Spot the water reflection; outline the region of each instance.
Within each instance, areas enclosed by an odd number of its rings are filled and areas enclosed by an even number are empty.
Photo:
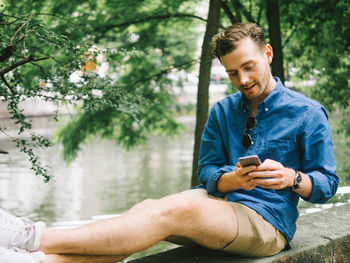
[[[94,216],[104,214],[121,214],[134,204],[148,197],[157,198],[189,188],[190,176],[192,161],[193,133],[193,117],[183,117],[181,121],[186,125],[186,132],[177,137],[171,139],[163,137],[152,137],[147,144],[128,152],[118,147],[112,141],[92,141],[84,147],[76,160],[68,166],[64,164],[59,155],[60,147],[56,146],[41,153],[43,161],[51,166],[55,181],[46,184],[42,182],[40,178],[33,176],[28,167],[29,163],[15,147],[5,140],[0,141],[1,147],[9,151],[10,155],[1,155],[0,172],[0,206],[5,209],[17,215],[28,215],[34,218],[44,220],[49,223],[60,221],[68,221],[80,219],[90,219]]]

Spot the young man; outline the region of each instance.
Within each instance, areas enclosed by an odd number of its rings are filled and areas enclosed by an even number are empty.
[[[199,179],[203,184],[201,189],[195,189],[165,197],[159,200],[146,200],[136,205],[122,216],[93,223],[79,228],[68,230],[45,229],[40,239],[40,250],[46,253],[45,263],[58,262],[114,262],[122,259],[135,252],[148,248],[162,240],[183,244],[195,243],[205,247],[248,256],[266,256],[276,254],[286,247],[295,233],[298,214],[297,207],[299,197],[314,203],[323,203],[335,194],[338,185],[331,131],[324,108],[318,103],[285,88],[278,78],[273,78],[269,68],[273,55],[272,47],[266,44],[262,29],[253,23],[234,25],[225,29],[213,38],[212,44],[215,56],[219,58],[228,73],[231,80],[240,92],[229,96],[216,104],[211,110],[202,138],[199,166]],[[255,154],[263,161],[261,165],[244,167],[238,162],[238,157]]]
[[[297,205],[300,197],[312,203],[324,203],[336,193],[339,179],[336,173],[336,165],[330,128],[326,111],[320,104],[300,94],[285,88],[279,79],[271,75],[269,65],[272,61],[273,55],[272,47],[266,44],[264,35],[261,28],[252,23],[234,25],[224,30],[212,39],[213,52],[225,68],[230,79],[239,91],[217,103],[211,110],[202,138],[201,153],[199,164],[199,178],[210,194],[219,197],[226,196],[227,201],[237,202],[255,211],[281,233],[290,242],[296,230],[296,221],[298,217]],[[257,154],[263,162],[261,165],[241,168],[237,163],[238,157]],[[251,243],[248,247],[257,250]],[[255,229],[263,229],[258,224]]]

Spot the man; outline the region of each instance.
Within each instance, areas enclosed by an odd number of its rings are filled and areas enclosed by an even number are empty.
[[[165,197],[159,200],[146,200],[136,205],[122,216],[97,222],[78,228],[69,230],[45,229],[40,239],[40,250],[46,253],[45,263],[58,262],[114,262],[122,259],[135,252],[146,249],[163,240],[184,244],[195,243],[208,248],[225,251],[229,253],[253,256],[266,256],[276,254],[286,247],[294,234],[298,215],[297,204],[300,196],[311,202],[325,202],[336,193],[338,179],[336,174],[331,132],[325,111],[320,104],[285,88],[278,78],[273,78],[269,68],[273,55],[271,46],[266,44],[262,30],[253,23],[233,25],[214,37],[212,43],[214,55],[218,57],[228,73],[231,80],[240,92],[229,96],[216,104],[212,109],[203,134],[199,165],[199,179],[203,184],[201,189],[195,189]],[[261,165],[244,167],[238,162],[238,157],[257,154],[263,162]],[[17,243],[21,248],[29,246]]]
[[[307,201],[315,203],[324,203],[335,194],[339,180],[336,169],[331,130],[329,126],[325,109],[318,103],[302,95],[285,88],[278,78],[272,77],[269,66],[273,57],[272,47],[266,44],[264,35],[261,28],[252,23],[234,25],[225,29],[212,39],[213,54],[218,57],[228,74],[230,79],[240,92],[227,97],[212,108],[202,139],[199,167],[199,177],[211,195],[222,197],[226,194],[227,201],[237,202],[253,210],[259,214],[285,237],[287,242],[291,241],[296,229],[296,221],[298,216],[297,205],[300,197]],[[253,154],[257,155],[264,161],[261,165],[245,167],[235,166],[239,157]],[[259,249],[248,241],[240,253],[256,254]],[[258,223],[255,228],[262,229]]]

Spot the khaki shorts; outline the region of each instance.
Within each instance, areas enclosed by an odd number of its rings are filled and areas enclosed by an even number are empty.
[[[229,244],[221,250],[229,253],[247,256],[257,257],[260,256],[270,256],[278,253],[285,248],[287,242],[283,234],[268,222],[258,213],[254,210],[242,204],[235,202],[228,202],[231,203],[237,215],[238,221],[238,233],[236,238]],[[187,195],[221,200],[225,200],[225,199],[212,196],[207,194],[207,190],[203,189],[195,189],[182,192],[182,193]]]

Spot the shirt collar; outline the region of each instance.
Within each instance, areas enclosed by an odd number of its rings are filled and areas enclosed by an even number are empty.
[[[263,104],[263,108],[266,109],[270,109],[273,105],[276,99],[278,99],[283,92],[284,86],[278,77],[273,77],[276,82],[276,86],[260,104]],[[244,112],[248,112],[249,110],[248,104],[246,98],[242,95],[241,91],[239,95],[240,97],[239,106]]]

